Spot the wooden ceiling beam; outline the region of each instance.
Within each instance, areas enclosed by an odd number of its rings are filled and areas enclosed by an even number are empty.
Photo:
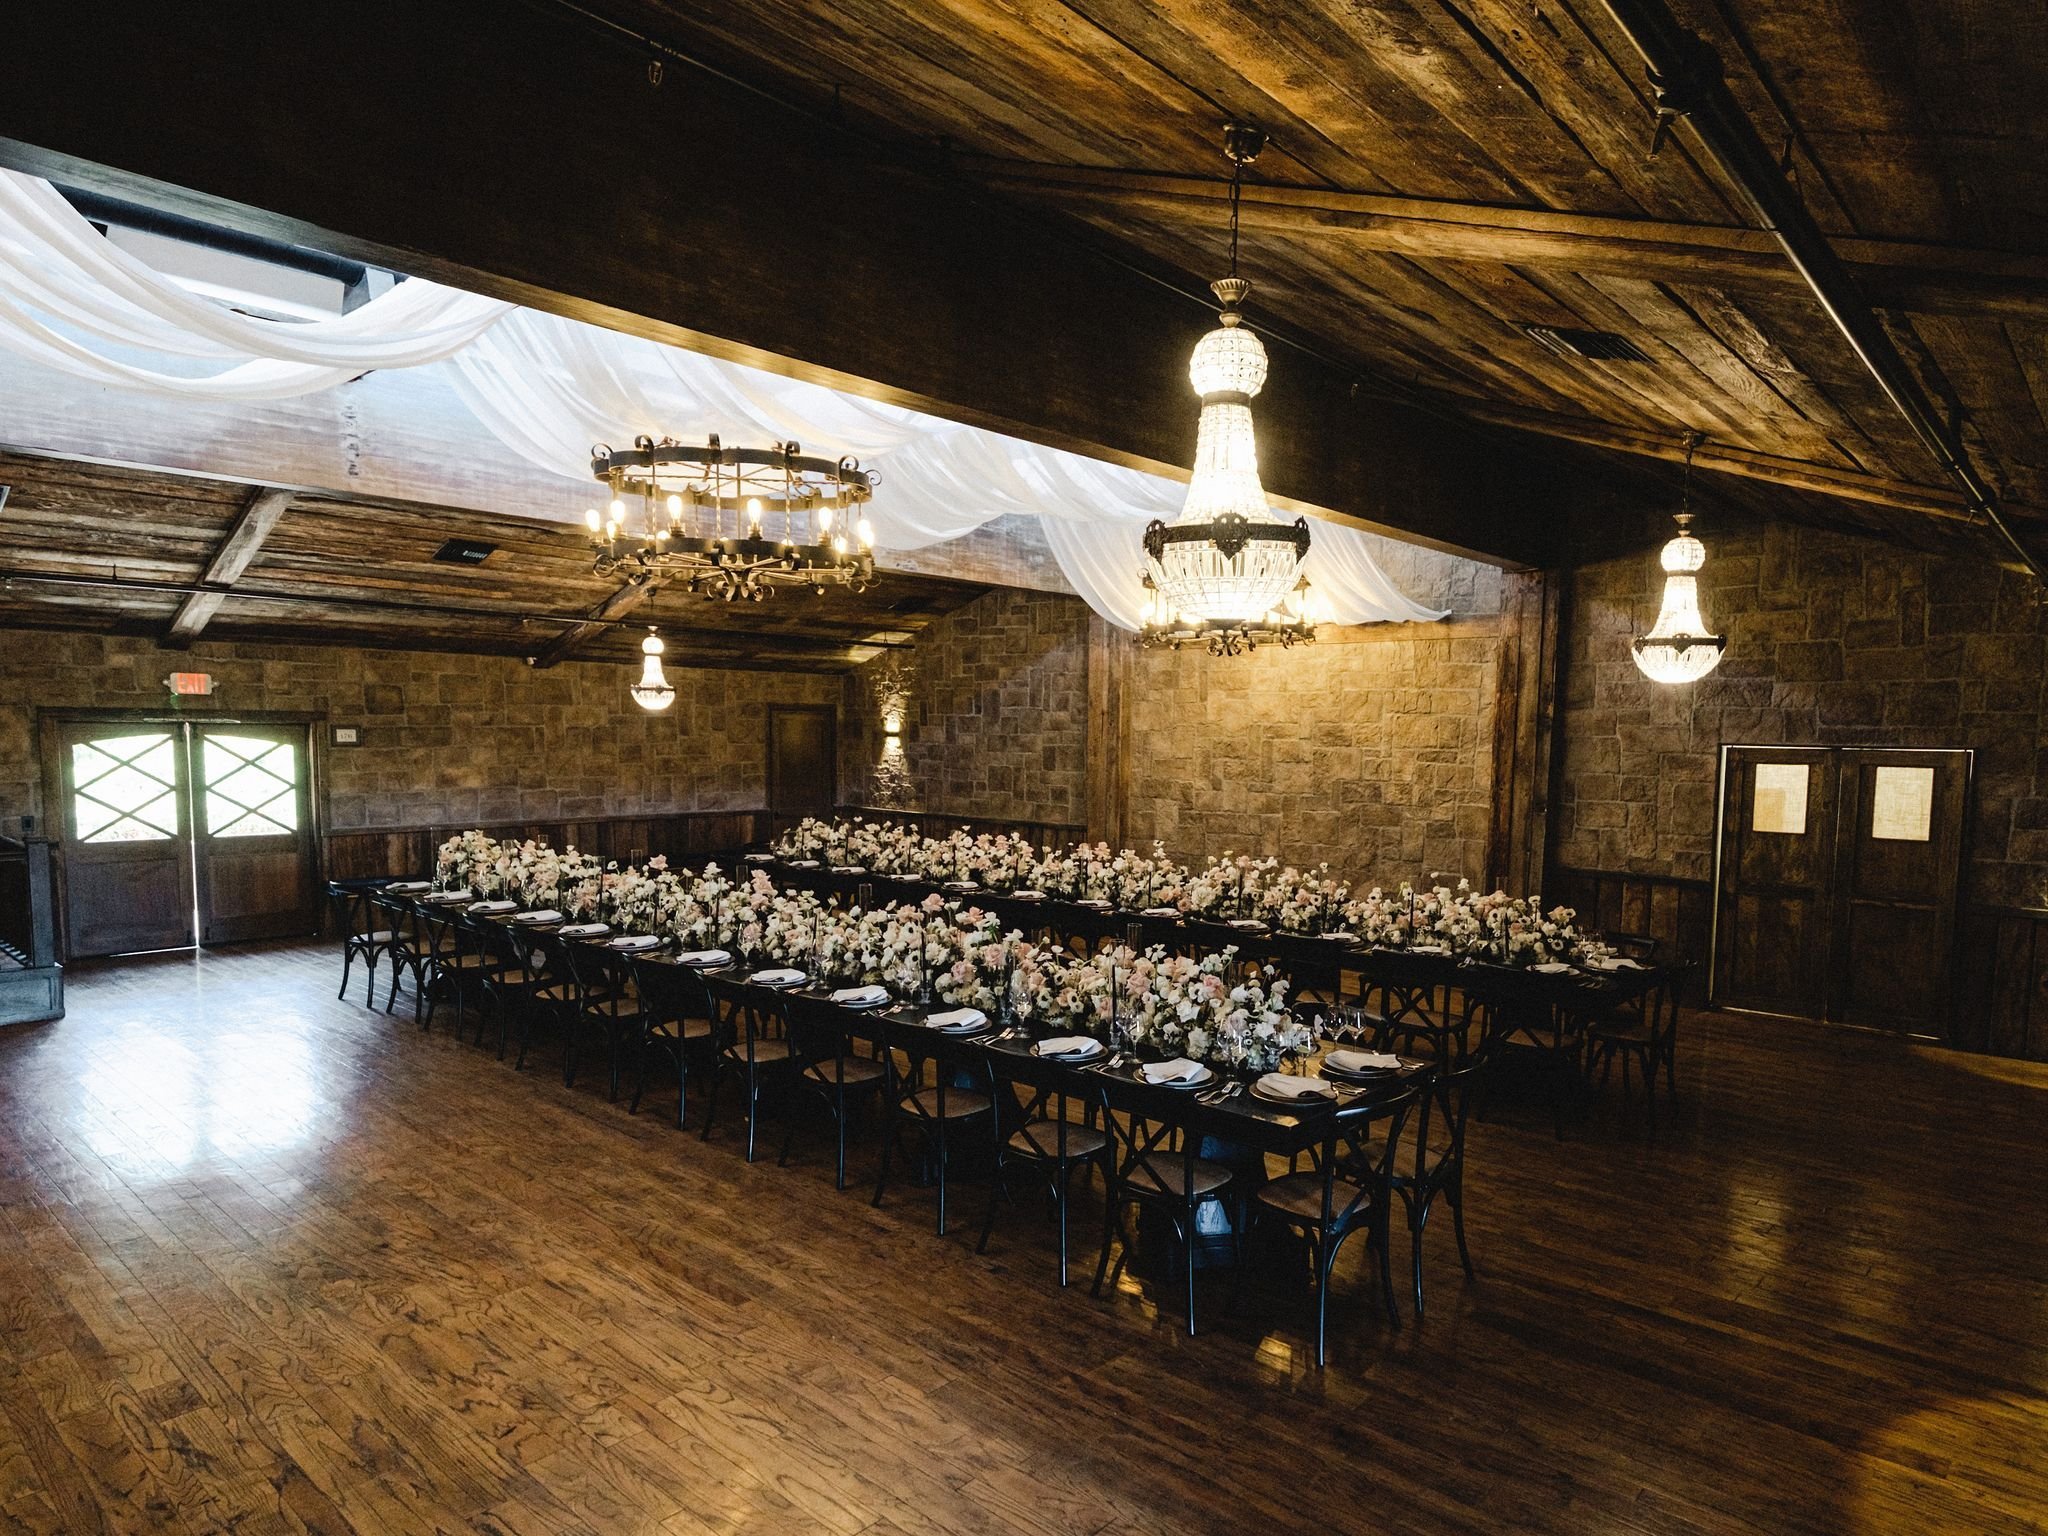
[[[38,6],[11,20],[9,40],[20,57],[93,60],[90,93],[69,69],[29,70],[10,82],[0,163],[257,235],[312,247],[1142,469],[1171,472],[1189,463],[1196,412],[1186,360],[1214,313],[1198,280],[1160,278],[1035,211],[983,193],[962,178],[710,72],[677,63],[652,87],[641,55],[570,7],[439,5],[406,8],[399,45],[361,51],[346,72],[332,68],[334,44],[358,18],[336,0],[262,9],[256,31],[223,25],[208,8],[158,7],[147,29],[105,29],[81,7]],[[1555,479],[1541,445],[1520,445],[1418,404],[1375,398],[1351,366],[1292,349],[1277,357],[1259,404],[1264,482],[1276,502],[1505,561],[1540,562],[1553,553]],[[827,248],[801,234],[822,222],[858,230]],[[590,166],[605,167],[595,217]],[[461,59],[458,70],[424,69],[421,60]]]
[[[291,506],[294,498],[293,492],[261,486],[254,491],[228,529],[201,578],[201,586],[211,589],[188,596],[171,622],[163,641],[167,647],[184,648],[200,635],[217,612]]]
[[[1242,190],[1241,226],[1271,234],[1340,240],[1361,248],[1421,259],[1491,262],[1740,288],[1803,289],[1804,285],[1770,233],[1746,228],[1252,183]],[[1874,303],[1925,313],[1988,314],[2038,320],[2048,318],[2048,258],[1904,241],[1836,237],[1831,243]],[[1083,213],[1104,211],[1221,228],[1228,199],[1228,182],[1105,169],[962,159],[959,168],[982,184]]]
[[[605,632],[617,621],[648,603],[660,588],[663,578],[652,572],[634,576],[592,609],[587,620],[569,627],[543,645],[526,659],[537,670],[549,669],[572,657],[572,653],[580,643]]]

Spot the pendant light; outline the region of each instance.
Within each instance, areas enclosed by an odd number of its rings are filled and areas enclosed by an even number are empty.
[[[1689,684],[1717,668],[1726,647],[1726,636],[1710,633],[1699,605],[1697,574],[1705,562],[1705,546],[1691,532],[1690,491],[1694,450],[1705,439],[1698,433],[1686,434],[1681,510],[1674,516],[1679,533],[1663,547],[1659,561],[1666,575],[1659,617],[1650,632],[1634,641],[1634,659],[1644,676],[1666,685]]]
[[[1239,203],[1243,169],[1264,147],[1265,135],[1255,127],[1233,124],[1225,128],[1225,151],[1233,166],[1230,196],[1230,275],[1210,285],[1222,307],[1218,326],[1200,339],[1190,360],[1189,378],[1201,401],[1195,462],[1182,511],[1175,522],[1153,521],[1144,533],[1148,583],[1156,594],[1142,634],[1147,643],[1176,645],[1204,633],[1256,633],[1290,625],[1275,613],[1302,582],[1299,567],[1311,541],[1305,518],[1287,524],[1272,516],[1259,474],[1251,402],[1265,383],[1269,363],[1259,336],[1243,327],[1240,308],[1252,286],[1237,274]]]
[[[674,701],[675,691],[664,675],[661,659],[666,647],[651,625],[648,635],[641,643],[643,658],[641,675],[630,691],[633,701],[649,713],[667,710]]]

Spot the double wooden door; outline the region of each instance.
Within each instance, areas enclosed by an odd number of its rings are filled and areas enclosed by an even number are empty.
[[[307,729],[303,725],[141,720],[65,722],[58,727],[58,770],[63,810],[62,845],[68,954],[77,957],[271,937],[315,931],[319,916]]]
[[[1730,1006],[1934,1034],[1947,1028],[1971,757],[1970,752],[1845,748],[1725,747],[1714,947],[1715,1000]]]

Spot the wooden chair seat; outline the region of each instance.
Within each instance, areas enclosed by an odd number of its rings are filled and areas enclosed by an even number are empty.
[[[688,1017],[662,1025],[656,1025],[652,1031],[655,1036],[690,1041],[708,1038],[713,1034],[713,1026],[710,1020],[698,1017]]]
[[[828,1088],[842,1085],[849,1088],[864,1087],[880,1081],[885,1070],[881,1062],[865,1057],[840,1057],[837,1062],[814,1062],[803,1068],[805,1077]]]
[[[387,946],[393,942],[396,936],[392,930],[377,930],[366,933],[359,933],[352,935],[352,943],[378,946]]]
[[[509,968],[495,972],[493,979],[499,986],[517,988],[530,987],[544,979],[544,975],[519,968]]]
[[[1588,1026],[1586,1032],[1589,1037],[1598,1040],[1641,1045],[1648,1045],[1654,1037],[1649,1023],[1643,1019],[1619,1016],[1597,1021]]]
[[[493,968],[496,962],[488,957],[477,953],[443,952],[444,956],[440,962],[445,969],[484,972]]]
[[[536,994],[537,998],[544,1002],[566,1004],[575,1002],[577,998],[576,989],[572,983],[555,983],[539,989]]]
[[[1193,1161],[1191,1181],[1186,1163],[1179,1157],[1166,1156],[1157,1158],[1143,1158],[1132,1164],[1123,1174],[1123,1184],[1130,1193],[1149,1196],[1169,1196],[1184,1201],[1191,1193],[1199,1198],[1228,1184],[1232,1177],[1231,1169],[1199,1157]]]
[[[1060,1156],[1060,1125],[1055,1121],[1038,1120],[1026,1125],[1008,1138],[1008,1146],[1020,1155],[1056,1162]],[[1108,1143],[1105,1134],[1097,1128],[1069,1122],[1065,1132],[1066,1159],[1073,1161],[1094,1156]]]
[[[787,1061],[790,1057],[790,1043],[783,1039],[758,1039],[753,1044],[752,1059],[757,1066],[767,1065]],[[726,1046],[724,1054],[727,1058],[744,1066],[748,1059],[748,1052],[745,1042]]]
[[[1270,1181],[1256,1192],[1255,1198],[1261,1206],[1288,1220],[1320,1226],[1323,1213],[1323,1176],[1313,1172],[1299,1172]],[[1332,1213],[1339,1216],[1365,1193],[1362,1185],[1340,1177],[1333,1185]]]
[[[948,1088],[944,1101],[944,1118],[948,1120],[965,1118],[988,1112],[992,1106],[992,1100],[985,1094],[958,1088]],[[911,1095],[905,1104],[917,1106],[915,1111],[925,1118],[937,1120],[940,1116],[939,1094],[937,1088],[928,1088]]]

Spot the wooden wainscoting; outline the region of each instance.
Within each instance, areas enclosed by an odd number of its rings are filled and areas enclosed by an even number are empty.
[[[1572,868],[1554,868],[1543,888],[1544,901],[1576,908],[1582,925],[1596,930],[1655,936],[1673,955],[1704,966],[1709,956],[1712,914],[1712,888],[1709,882],[1642,874]]]
[[[2048,1060],[2048,910],[1984,906],[1965,907],[1958,922],[1957,962],[1953,971],[1957,1001],[1951,1024],[1951,1043],[1960,1049],[2032,1060]]]
[[[855,817],[881,821],[916,822],[926,835],[943,838],[961,829],[979,833],[1006,833],[1021,836],[1037,844],[1061,847],[1084,840],[1088,830],[1085,824],[1022,820],[993,817],[963,817],[910,809],[888,809],[858,806],[839,806],[835,813],[842,818]]]
[[[487,824],[481,829],[500,840],[541,840],[560,850],[571,846],[608,860],[637,863],[660,854],[675,864],[693,864],[708,857],[730,855],[763,837],[768,817],[764,809],[692,813]],[[326,878],[364,878],[382,875],[422,875],[431,873],[435,850],[444,839],[471,827],[450,825],[412,828],[384,828],[329,831],[322,840]]]

